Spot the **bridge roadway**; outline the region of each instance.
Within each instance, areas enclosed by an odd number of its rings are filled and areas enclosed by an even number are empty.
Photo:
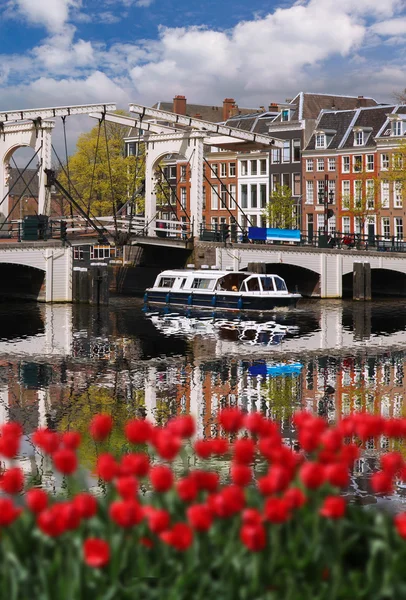
[[[265,263],[267,271],[279,274],[286,279],[289,289],[293,290],[297,287],[299,292],[309,297],[330,298],[342,298],[346,293],[351,294],[354,263],[368,263],[371,269],[372,289],[372,297],[382,291],[392,296],[406,296],[406,254],[401,252],[349,249],[324,249],[313,247],[296,246],[287,244],[228,244],[199,241],[195,243],[194,260],[196,266],[217,264],[218,268],[235,270],[246,269],[250,263]]]

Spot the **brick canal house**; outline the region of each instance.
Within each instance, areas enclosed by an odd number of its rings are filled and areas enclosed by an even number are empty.
[[[317,231],[323,233],[326,227],[326,216],[325,192],[328,196],[330,215],[327,222],[328,233],[337,231],[343,234],[368,234],[371,240],[376,234],[389,240],[393,237],[403,239],[405,212],[402,184],[393,172],[393,160],[400,141],[406,138],[406,106],[383,105],[355,110],[333,111],[323,111],[302,156],[304,200],[303,207],[303,225],[310,237]]]

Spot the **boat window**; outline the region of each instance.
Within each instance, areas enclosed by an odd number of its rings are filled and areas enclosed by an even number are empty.
[[[173,277],[161,277],[158,284],[158,287],[165,288],[171,288],[173,285],[175,281],[175,278]]]
[[[250,279],[246,282],[247,288],[250,291],[260,291],[259,281],[257,277]]]
[[[185,284],[187,280],[187,278],[183,278],[181,282],[179,288],[180,286],[180,289],[184,288]]]
[[[262,286],[264,291],[273,291],[275,290],[274,285],[274,281],[272,277],[262,277],[261,280]]]
[[[216,280],[213,279],[195,278],[192,283],[192,289],[213,289],[214,285],[214,284]]]
[[[276,288],[279,291],[286,291],[287,289],[286,285],[283,279],[282,279],[278,277],[274,277]]]

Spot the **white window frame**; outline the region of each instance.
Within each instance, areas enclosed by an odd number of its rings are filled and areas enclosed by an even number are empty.
[[[248,208],[248,185],[246,184],[242,184],[240,188],[241,194],[240,192],[241,200],[241,208],[246,209]],[[244,195],[244,191],[245,193],[245,198]]]
[[[326,148],[326,135],[322,133],[318,133],[320,134],[316,134],[315,139],[315,148],[318,149],[322,149]]]
[[[354,134],[354,146],[363,146],[364,144],[364,132],[362,131],[355,131]]]
[[[236,201],[235,203],[236,195],[236,184],[230,184],[229,187],[229,209],[232,210],[236,209]]]
[[[255,159],[251,160],[250,161],[250,175],[253,176],[257,176],[258,174],[258,161]]]
[[[181,182],[185,182],[186,180],[186,165],[181,165],[180,168],[180,180]]]
[[[394,208],[403,208],[403,190],[402,181],[397,180],[393,182],[393,204]]]
[[[313,158],[307,158],[306,161],[306,172],[313,172],[314,170],[314,162]]]
[[[381,220],[381,234],[384,238],[385,239],[390,239],[391,235],[390,228],[390,217],[382,217]]]
[[[385,153],[384,153],[380,155],[380,158],[381,170],[389,170],[390,160],[389,154]]]
[[[342,173],[350,173],[350,157],[348,156],[342,156]]]
[[[341,189],[342,195],[342,210],[349,210],[351,202],[351,196],[350,198],[351,193],[350,186],[350,180],[342,180],[342,191]]]
[[[227,177],[227,163],[220,163],[220,177],[224,178]]]
[[[306,191],[305,204],[309,204],[313,205],[314,203],[314,180],[308,179],[306,181]]]
[[[317,158],[317,171],[320,172],[324,171],[325,167],[325,163],[324,158]]]
[[[373,180],[366,180],[366,186],[365,190],[366,196],[366,204],[367,209],[374,209],[375,203],[375,181]]]
[[[403,239],[404,232],[403,227],[403,218],[401,217],[394,217],[394,227],[395,237],[398,239]],[[401,235],[398,234],[401,232]]]
[[[345,216],[343,217],[342,218],[342,232],[343,234],[347,234],[351,233],[351,225],[350,218],[349,216]]]
[[[263,176],[266,176],[268,172],[267,163],[269,162],[265,159],[260,159],[259,162],[259,174]],[[264,170],[263,168],[264,166]]]
[[[281,121],[284,122],[290,121],[290,109],[282,109],[281,114]]]
[[[230,162],[229,165],[229,177],[235,177],[236,175],[236,163],[234,162]]]
[[[399,120],[394,120],[392,123],[392,136],[398,137],[402,135],[402,122],[399,118]]]
[[[248,174],[248,161],[246,160],[241,160],[240,163],[240,176],[247,176]]]
[[[336,171],[336,159],[335,157],[332,157],[328,158],[328,171]]]
[[[320,206],[324,204],[325,183],[325,180],[323,179],[318,179],[317,182],[317,195],[316,204]],[[322,202],[321,200],[320,202],[320,191],[323,190]]]
[[[353,173],[361,173],[363,169],[363,155],[353,155]],[[361,158],[360,164],[360,168],[358,170],[356,167],[358,163],[357,159]]]
[[[282,155],[282,163],[290,163],[291,161],[291,154],[290,141],[288,140],[284,140],[283,142]]]
[[[374,170],[375,162],[375,158],[374,154],[367,154],[366,157],[366,171],[369,172],[373,172]]]
[[[354,208],[357,209],[361,208],[363,197],[362,199],[363,193],[363,184],[362,180],[354,180],[353,183],[353,192],[354,204]]]
[[[336,180],[334,179],[329,179],[328,182],[328,200],[330,204],[331,191],[332,193],[332,204],[335,204],[336,202]]]
[[[381,204],[382,208],[390,208],[390,185],[388,180],[382,180],[381,183]]]
[[[218,185],[212,185],[211,188],[211,210],[218,210],[218,208],[219,198],[217,194],[218,192]]]
[[[185,209],[186,207],[187,196],[187,192],[186,187],[181,187],[180,190],[181,194],[180,201],[181,206]]]

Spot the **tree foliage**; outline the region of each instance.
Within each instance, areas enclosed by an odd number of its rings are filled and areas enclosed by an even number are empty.
[[[382,207],[382,203],[380,193],[379,180],[375,177],[371,176],[371,173],[363,171],[361,167],[357,175],[357,179],[349,193],[341,195],[342,209],[342,214],[354,217],[358,222],[360,231],[363,232],[365,225],[370,218],[378,214]]]
[[[86,212],[90,209],[91,214],[95,216],[111,215],[122,207],[135,193],[142,186],[145,176],[144,148],[140,145],[139,156],[124,156],[124,138],[128,133],[128,127],[108,122],[102,122],[90,131],[81,135],[78,140],[76,152],[68,159],[68,163],[59,177],[61,182]],[[142,212],[144,205],[144,198],[136,198],[136,212]]]
[[[270,200],[262,214],[267,220],[270,226],[276,228],[294,229],[297,225],[297,219],[295,213],[295,201],[292,195],[291,189],[287,186],[282,186],[277,184],[270,196]]]

